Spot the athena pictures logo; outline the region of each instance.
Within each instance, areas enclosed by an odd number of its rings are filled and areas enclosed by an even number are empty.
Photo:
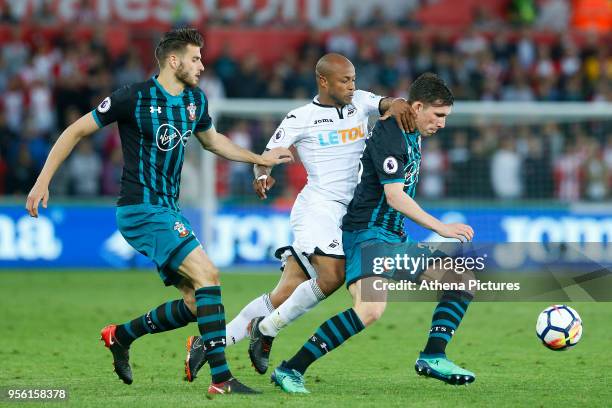
[[[390,156],[384,160],[383,165],[383,170],[388,174],[393,174],[397,172],[398,168],[398,163],[397,161],[394,157]]]
[[[111,101],[110,97],[107,97],[98,105],[97,110],[101,113],[105,113],[110,109],[111,105]]]

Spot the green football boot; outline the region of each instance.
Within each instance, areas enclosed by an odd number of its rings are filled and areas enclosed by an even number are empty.
[[[462,385],[471,383],[475,381],[475,374],[460,367],[446,358],[446,355],[442,354],[434,354],[428,355],[421,353],[415,364],[415,369],[418,375],[434,378],[452,385]]]
[[[300,394],[306,394],[310,393],[304,386],[305,382],[302,374],[296,370],[285,367],[286,362],[284,360],[273,372],[271,376],[271,381],[281,388],[285,393]]]

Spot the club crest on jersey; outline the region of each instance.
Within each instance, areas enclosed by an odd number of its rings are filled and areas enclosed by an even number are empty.
[[[189,232],[184,225],[184,224],[177,221],[176,223],[175,221],[174,227],[173,229],[178,232],[180,238],[183,238],[190,234],[189,233]]]
[[[352,117],[357,111],[357,110],[354,106],[350,105],[347,110],[347,117]]]
[[[111,105],[111,101],[110,97],[107,97],[98,105],[97,110],[101,113],[105,113],[110,109]]]
[[[186,108],[189,114],[189,120],[194,121],[196,118],[196,106],[192,103],[190,103]]]
[[[397,161],[394,157],[390,156],[384,160],[383,165],[383,170],[388,174],[393,174],[397,172],[398,168],[398,163]]]

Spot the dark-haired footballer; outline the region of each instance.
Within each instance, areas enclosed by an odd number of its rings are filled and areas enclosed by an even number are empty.
[[[112,353],[115,372],[124,383],[131,384],[133,380],[129,359],[129,348],[133,341],[142,336],[180,328],[191,322],[197,322],[212,378],[208,393],[252,393],[256,392],[233,377],[225,357],[225,317],[218,272],[198,241],[189,222],[182,214],[178,202],[181,171],[188,139],[194,135],[205,149],[230,160],[271,166],[292,160],[291,152],[283,148],[274,149],[258,155],[236,145],[215,130],[208,112],[208,102],[205,95],[197,86],[200,74],[204,69],[200,53],[203,42],[201,34],[192,28],[182,28],[165,33],[154,52],[160,68],[159,75],[142,82],[121,88],[102,101],[98,107],[72,124],[60,135],[27,199],[26,208],[31,216],[37,217],[39,202],[46,208],[49,194],[48,187],[55,172],[80,140],[112,122],[117,122],[122,144],[124,164],[116,215],[119,231],[131,246],[154,262],[165,285],[173,285],[181,292],[182,298],[170,301],[124,324],[106,326],[101,332],[102,340]]]
[[[304,373],[313,362],[340,346],[344,342],[378,320],[382,315],[386,306],[386,301],[365,301],[362,297],[362,280],[373,276],[372,268],[361,267],[361,257],[363,249],[374,244],[395,244],[409,241],[404,231],[405,217],[443,237],[471,242],[474,232],[470,226],[458,223],[445,224],[423,210],[414,200],[421,159],[421,137],[429,137],[445,126],[445,122],[454,102],[452,93],[440,78],[433,74],[427,73],[417,78],[411,86],[408,100],[416,114],[416,131],[409,133],[402,131],[395,121],[378,121],[366,143],[360,165],[361,177],[342,222],[343,246],[346,258],[346,284],[353,299],[353,306],[325,321],[290,360],[284,361],[274,371],[271,378],[283,391],[291,393],[309,393],[304,384]],[[458,366],[446,358],[445,349],[462,319],[474,294],[463,291],[445,291],[434,312],[427,343],[415,366],[418,374],[429,376],[451,384],[464,384],[474,381],[475,374]],[[435,280],[437,272],[430,269],[416,271],[416,280]],[[416,243],[410,246],[411,256],[418,257],[432,250]]]

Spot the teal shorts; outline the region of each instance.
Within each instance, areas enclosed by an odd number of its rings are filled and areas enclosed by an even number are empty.
[[[389,257],[394,258],[397,254],[407,255],[411,258],[443,258],[448,256],[445,252],[425,244],[411,240],[406,236],[401,237],[379,227],[375,227],[370,229],[354,231],[343,231],[343,247],[346,258],[346,287],[359,280],[374,276],[381,276],[389,279],[418,281],[420,277],[427,267],[426,263],[419,263],[414,271],[396,270],[395,269],[376,275],[372,264],[362,265],[363,259],[373,259],[373,257]]]
[[[157,268],[160,276],[166,286],[178,284],[182,278],[178,273],[178,268],[190,252],[200,245],[188,220],[179,212],[163,206],[148,204],[137,204],[117,207],[116,214],[117,223],[120,233],[133,248],[153,261]]]
[[[368,246],[379,244],[399,244],[407,241],[407,236],[401,237],[396,234],[387,231],[379,227],[374,227],[369,229],[353,231],[343,231],[343,247],[346,258],[346,284],[347,288],[353,283],[359,280],[375,275],[372,271],[371,265],[362,268],[362,250]]]

